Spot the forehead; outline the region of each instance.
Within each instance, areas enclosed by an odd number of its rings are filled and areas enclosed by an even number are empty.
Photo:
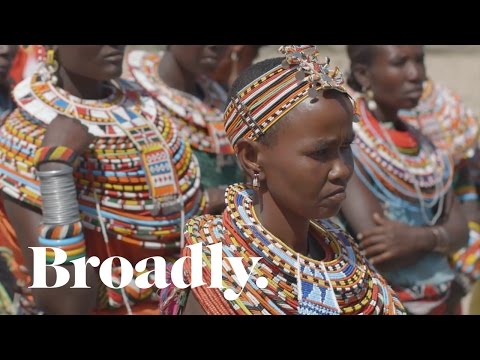
[[[322,94],[317,101],[313,101],[308,98],[288,113],[288,123],[286,131],[283,131],[283,136],[287,139],[294,141],[299,141],[302,139],[312,138],[346,136],[348,132],[353,132],[352,127],[353,107],[346,95],[336,91],[327,91]]]
[[[378,47],[377,53],[380,57],[384,57],[388,58],[398,56],[416,56],[424,54],[423,45],[382,45]]]

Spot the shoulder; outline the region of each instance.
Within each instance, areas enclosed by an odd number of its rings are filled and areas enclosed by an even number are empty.
[[[222,217],[221,215],[214,216],[212,215],[203,215],[190,219],[187,223],[185,229],[185,245],[193,245],[201,242],[204,246],[224,242],[224,229]]]

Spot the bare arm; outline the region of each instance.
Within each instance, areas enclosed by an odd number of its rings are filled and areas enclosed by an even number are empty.
[[[74,270],[73,266],[65,266],[70,275],[70,281],[64,286],[60,288],[46,289],[32,289],[36,304],[39,308],[49,314],[87,314],[91,312],[95,305],[98,280],[95,269],[91,267],[87,267],[87,284],[91,286],[91,289],[70,289],[74,282]],[[33,265],[33,252],[27,247],[41,247],[38,241],[38,228],[41,222],[42,218],[41,214],[33,209],[9,197],[4,195],[3,198],[5,209],[15,231],[25,259],[26,265],[32,278],[35,274],[32,273]],[[52,267],[47,267],[46,275],[47,279],[47,284],[52,285],[56,279],[56,273]]]
[[[468,239],[468,229],[465,217],[462,213],[452,191],[448,193],[443,215],[438,225],[431,227],[414,227],[399,222],[386,219],[382,216],[383,211],[379,202],[358,177],[355,173],[347,189],[347,198],[342,207],[342,212],[360,243],[361,247],[365,250],[365,254],[374,265],[380,265],[386,269],[396,268],[414,263],[426,253],[434,251],[446,254],[450,254],[459,248],[465,245]]]
[[[87,285],[93,287],[89,289],[70,289],[75,280],[73,264],[61,265],[70,273],[70,281],[65,285],[59,288],[37,289],[32,289],[36,303],[41,310],[51,314],[87,314],[94,308],[98,281],[95,269],[89,266],[87,268]],[[36,276],[33,272],[33,251],[27,247],[45,247],[39,243],[39,229],[43,217],[39,210],[34,209],[23,203],[18,202],[5,196],[5,207],[9,218],[15,230],[26,261],[26,264],[31,276]],[[77,120],[60,115],[58,115],[48,126],[42,141],[42,146],[67,146],[79,155],[86,150],[93,139],[87,128]],[[40,171],[59,170],[72,167],[66,164],[48,160],[39,165]],[[53,285],[56,281],[56,270],[51,266],[46,266],[46,275],[47,285]],[[75,199],[69,199],[68,201],[75,201]],[[66,198],[60,201],[67,201]]]
[[[346,199],[342,205],[341,212],[346,219],[352,231],[352,235],[356,236],[358,234],[375,227],[373,216],[374,213],[383,214],[383,210],[380,203],[377,199],[371,192],[362,182],[355,172],[348,184],[346,191],[347,196]],[[356,162],[354,166],[359,166]]]

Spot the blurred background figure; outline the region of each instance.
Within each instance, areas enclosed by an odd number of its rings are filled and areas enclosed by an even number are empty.
[[[356,139],[353,148],[355,159],[355,174],[347,190],[347,199],[341,209],[351,233],[355,235],[367,257],[385,275],[410,314],[446,314],[459,313],[459,299],[451,296],[455,275],[447,259],[467,243],[468,237],[467,221],[454,194],[452,185],[453,163],[447,154],[434,146],[428,138],[402,120],[399,115],[400,109],[411,109],[417,106],[423,91],[422,85],[426,78],[423,47],[419,45],[348,45],[347,50],[351,63],[348,83],[357,102],[357,111],[361,120],[355,125]]]
[[[38,54],[42,49],[42,45],[18,45],[18,50],[13,60],[11,69],[10,70],[10,76],[12,80],[14,85],[15,85],[25,78],[33,74],[36,69],[41,63],[37,60]]]
[[[212,74],[212,78],[222,85],[227,90],[231,88],[231,86],[240,73],[253,64],[254,60],[258,57],[260,48],[266,45],[229,45],[225,55],[220,62],[216,71]]]
[[[227,185],[241,181],[243,177],[242,171],[237,164],[235,156],[226,136],[223,124],[223,112],[227,99],[227,94],[224,88],[217,82],[211,79],[212,73],[218,68],[220,61],[225,55],[229,48],[223,45],[168,45],[164,51],[156,52],[151,52],[140,50],[134,50],[128,53],[126,63],[128,71],[126,76],[136,82],[151,96],[157,100],[159,105],[165,110],[169,117],[180,129],[190,144],[199,161],[201,172],[201,184],[206,190],[208,197],[207,213],[215,214],[221,212],[225,206],[224,195]]]
[[[12,87],[13,81],[10,72],[16,54],[18,50],[18,45],[0,45],[0,125],[8,114],[13,110],[15,106],[10,94]]]
[[[70,261],[94,255],[104,260],[115,255],[124,257],[132,264],[151,256],[163,256],[169,261],[174,259],[182,246],[184,221],[192,216],[204,213],[206,200],[200,185],[200,170],[195,156],[175,125],[161,109],[133,83],[121,79],[125,45],[45,45],[40,66],[32,76],[21,81],[13,90],[13,96],[18,106],[7,118],[0,128],[0,187],[4,205],[0,209],[0,227],[12,246],[22,250],[23,259],[14,259],[25,265],[32,275],[33,255],[29,246],[50,246],[64,250],[68,256],[63,268],[70,272],[70,283],[62,287],[33,290],[37,307],[50,314],[127,313],[156,313],[158,305],[155,288],[139,289],[133,281],[123,288],[108,287],[99,281],[97,270],[87,266],[86,282],[92,288],[72,289],[74,269]],[[121,266],[114,262],[112,272],[115,285],[122,279]],[[47,283],[51,284],[56,275],[52,268],[47,268]],[[56,255],[49,249],[46,255],[47,263],[52,263]]]
[[[457,94],[445,86],[436,83],[430,79],[424,83],[422,97],[417,107],[400,111],[401,118],[422,132],[439,148],[449,153],[455,163],[455,172],[453,180],[453,188],[468,221],[469,231],[469,238],[468,245],[453,255],[451,260],[456,276],[452,289],[451,297],[462,298],[470,291],[475,283],[480,277],[480,213],[479,198],[475,182],[475,170],[478,166],[475,162],[474,156],[477,149],[479,132],[478,120]]]

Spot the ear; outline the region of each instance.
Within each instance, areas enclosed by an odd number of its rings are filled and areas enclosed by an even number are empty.
[[[362,88],[362,90],[365,89],[369,89],[371,86],[370,75],[368,66],[364,64],[360,64],[358,63],[351,66],[352,74],[354,78]]]
[[[263,158],[262,153],[264,147],[262,144],[246,139],[240,139],[236,145],[237,157],[243,169],[250,179],[253,179],[255,174],[259,174],[259,180],[261,181],[265,179],[265,175],[262,169],[261,163]]]

